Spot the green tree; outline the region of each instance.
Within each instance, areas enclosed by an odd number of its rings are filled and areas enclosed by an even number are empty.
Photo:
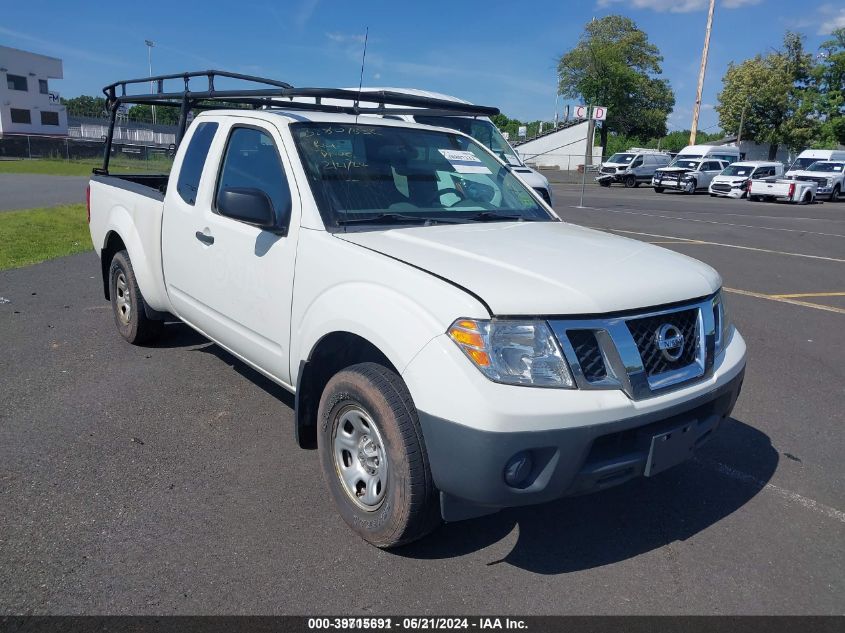
[[[802,149],[817,133],[818,122],[815,112],[813,93],[808,84],[811,78],[812,56],[804,52],[802,39],[798,34],[786,32],[783,48],[763,56],[759,54],[738,64],[731,63],[723,79],[723,89],[719,94],[716,108],[722,128],[728,131],[738,133],[742,122],[742,138],[770,144],[769,158],[774,159],[779,145],[785,144],[792,149]]]
[[[817,62],[810,72],[810,86],[815,98],[816,111],[820,121],[818,132],[813,144],[818,147],[833,147],[839,144],[845,144],[845,27],[833,30],[830,39],[821,44]]]
[[[179,107],[159,106],[156,109],[156,120],[157,124],[168,125],[178,125],[180,111]],[[130,121],[152,123],[153,119],[151,106],[140,104],[130,107],[127,114]]]
[[[666,120],[675,103],[674,95],[667,81],[660,78],[662,57],[657,47],[648,41],[647,35],[629,18],[617,15],[611,15],[588,22],[577,46],[562,56],[558,62],[559,90],[564,97],[582,98],[585,102],[608,107],[608,117],[600,129],[601,146],[606,147],[609,133],[645,138],[663,136],[666,132]]]
[[[104,97],[94,97],[85,95],[66,99],[61,97],[61,103],[66,106],[68,114],[72,116],[103,117],[107,115],[106,105],[106,101]]]

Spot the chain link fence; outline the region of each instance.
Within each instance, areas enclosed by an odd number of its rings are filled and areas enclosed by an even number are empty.
[[[0,138],[0,160],[12,160],[17,159],[71,162],[90,164],[92,168],[102,164],[105,145],[105,139],[88,139],[68,137],[51,137],[28,135],[6,135]],[[150,171],[157,172],[168,171],[174,154],[174,146],[164,146],[114,141],[112,147],[110,165],[110,171]]]

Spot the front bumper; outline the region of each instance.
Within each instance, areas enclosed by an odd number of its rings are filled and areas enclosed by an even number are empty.
[[[741,198],[746,192],[745,186],[732,186],[730,190],[726,191],[724,190],[714,189],[712,186],[708,188],[709,193],[716,196],[724,197],[737,198]]]
[[[643,475],[657,474],[648,462],[653,437],[683,427],[690,433],[684,458],[704,444],[732,410],[742,387],[745,365],[745,344],[736,330],[727,348],[718,358],[711,378],[674,392],[634,402],[619,390],[599,391],[544,389],[499,385],[487,380],[465,360],[451,341],[441,348],[436,339],[403,372],[416,404],[434,481],[441,493],[441,511],[445,520],[459,520],[490,513],[502,508],[542,503],[562,497],[602,490]],[[533,464],[529,475],[515,487],[505,482],[505,469],[513,457],[529,450]],[[454,358],[470,370],[464,381],[451,372],[452,347],[460,356]],[[422,385],[424,369],[431,362],[437,362],[441,375],[434,377],[428,372],[427,388]]]
[[[659,179],[652,178],[651,185],[656,188],[679,190],[684,190],[687,181],[682,178],[678,180],[674,178]]]

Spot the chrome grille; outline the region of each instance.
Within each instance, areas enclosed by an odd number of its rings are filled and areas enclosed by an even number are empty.
[[[589,330],[573,330],[568,332],[568,337],[572,345],[585,379],[590,382],[594,382],[607,378],[607,372],[603,358],[594,332]]]
[[[827,178],[823,177],[800,176],[796,176],[795,180],[806,182],[816,182],[819,186],[823,187],[827,185]]]
[[[657,395],[667,389],[681,387],[694,381],[704,379],[712,373],[717,329],[716,304],[719,298],[717,294],[703,300],[675,307],[642,311],[638,314],[609,315],[597,318],[567,319],[550,319],[549,323],[559,342],[579,388],[586,389],[621,389],[632,399],[637,400]],[[656,338],[661,327],[667,325],[678,329],[672,336],[682,335],[684,345],[679,357],[673,360],[672,347],[665,353],[658,345]],[[664,334],[675,330],[664,328]]]
[[[655,376],[666,372],[683,368],[692,364],[695,360],[699,343],[698,336],[698,309],[691,309],[667,314],[627,320],[627,326],[636,344],[648,376]],[[663,324],[670,324],[679,330],[684,340],[684,346],[680,358],[676,361],[667,360],[657,343],[657,331]]]

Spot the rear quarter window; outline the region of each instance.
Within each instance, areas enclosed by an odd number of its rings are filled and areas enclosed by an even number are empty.
[[[195,204],[200,181],[210,146],[218,128],[218,123],[214,122],[199,123],[191,138],[182,163],[177,184],[177,191],[180,197],[187,203],[191,205]]]

